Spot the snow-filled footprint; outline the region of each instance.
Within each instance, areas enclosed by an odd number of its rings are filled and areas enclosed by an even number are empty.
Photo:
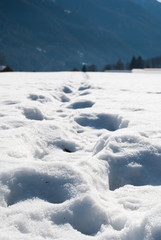
[[[92,107],[95,103],[91,101],[87,100],[80,100],[75,102],[74,102],[68,106],[70,107],[68,108],[77,109],[88,108]]]
[[[85,197],[73,200],[71,204],[66,208],[50,217],[55,224],[61,225],[66,223],[70,223],[73,228],[82,233],[86,235],[96,235],[98,231],[100,231],[102,225],[104,225],[108,224],[108,219],[106,214],[103,210],[91,197],[87,196],[85,196]]]
[[[65,102],[63,103],[68,102],[71,100],[64,94],[62,94],[60,98],[61,102]]]
[[[61,166],[52,167],[52,172],[50,173],[46,172],[42,172],[32,168],[25,168],[17,169],[11,172],[9,172],[0,176],[0,182],[4,189],[6,189],[6,194],[4,190],[4,198],[8,206],[15,204],[19,202],[24,201],[29,199],[38,198],[51,203],[62,203],[75,195],[77,191],[76,189],[79,184],[79,178],[78,173],[76,173],[72,170],[66,166],[60,165]]]
[[[57,139],[53,141],[50,141],[47,143],[48,147],[53,148],[51,147],[55,147],[64,151],[65,152],[66,152],[70,153],[75,152],[81,148],[73,141],[72,141],[61,139],[59,140]]]
[[[80,91],[84,91],[90,89],[92,87],[90,85],[87,85],[79,87],[78,91],[79,90]]]
[[[42,103],[46,102],[51,101],[50,99],[45,96],[41,94],[29,94],[28,98],[33,101],[37,101]]]
[[[24,116],[28,119],[32,120],[36,120],[41,121],[45,118],[41,111],[37,108],[36,107],[33,107],[29,108],[24,108],[23,110]]]
[[[95,149],[99,149],[97,157],[108,162],[109,166],[109,186],[111,190],[114,190],[128,184],[136,186],[153,185],[161,185],[160,173],[161,175],[161,146],[152,144],[148,138],[142,137],[139,135],[134,135],[127,133],[119,133],[112,136],[107,136],[106,140],[104,136],[104,141],[100,140],[100,148],[98,143]]]
[[[72,91],[70,87],[66,86],[63,87],[63,92],[67,94],[72,93]]]
[[[75,118],[75,121],[80,125],[85,127],[89,127],[97,129],[105,129],[111,131],[115,131],[121,128],[126,128],[128,125],[128,121],[123,119],[121,116],[114,114],[109,114],[101,113],[99,114],[82,114]]]
[[[92,92],[88,91],[84,91],[79,95],[82,96],[88,95]]]

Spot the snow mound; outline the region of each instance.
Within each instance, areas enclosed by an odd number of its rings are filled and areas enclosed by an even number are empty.
[[[128,127],[128,121],[124,120],[123,119],[121,116],[114,114],[106,114],[102,113],[100,114],[81,114],[79,117],[75,118],[75,121],[80,125],[85,127],[89,127],[97,129],[105,129],[111,131],[115,131],[121,128],[125,128]]]

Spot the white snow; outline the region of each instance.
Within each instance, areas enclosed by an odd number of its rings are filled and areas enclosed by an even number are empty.
[[[0,80],[0,196],[0,240],[52,240],[57,239],[64,240],[107,240],[161,240],[161,234],[161,102],[161,74],[144,72],[139,73],[99,73],[64,72],[60,73],[0,73]]]

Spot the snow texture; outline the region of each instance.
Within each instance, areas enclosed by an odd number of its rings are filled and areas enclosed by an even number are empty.
[[[82,240],[130,240],[161,240],[161,234],[161,120],[161,109],[160,105],[161,99],[161,88],[160,73],[148,73],[143,71],[139,73],[74,73],[70,72],[58,73],[1,73],[0,78],[0,159],[0,240],[52,240],[56,239],[63,240],[77,239]]]

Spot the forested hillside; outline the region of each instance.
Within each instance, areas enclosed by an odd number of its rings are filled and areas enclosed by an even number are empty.
[[[161,40],[161,20],[150,13],[150,9],[146,9],[136,0],[80,0],[59,0],[55,1],[47,0],[43,1],[37,0],[6,0],[0,2],[0,46],[1,60],[1,64],[7,64],[16,70],[35,71],[67,70],[75,67],[79,69],[82,63],[96,64],[100,70],[107,62],[113,63],[120,59],[127,62],[133,55],[137,56],[141,55],[144,59],[161,55],[160,38]],[[161,13],[161,4],[157,2],[157,5],[154,4],[152,10]],[[152,0],[146,1],[151,2]]]

